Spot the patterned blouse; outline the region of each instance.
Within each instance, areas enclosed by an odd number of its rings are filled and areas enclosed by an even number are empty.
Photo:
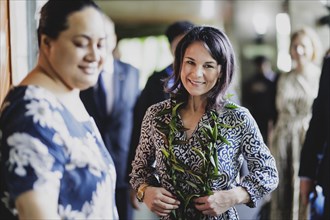
[[[219,172],[222,173],[221,178],[213,182],[212,190],[227,190],[239,185],[245,188],[250,195],[251,201],[247,206],[255,207],[257,201],[261,198],[275,189],[278,183],[278,175],[274,159],[264,142],[255,121],[246,108],[235,105],[236,109],[224,107],[219,113],[218,122],[229,126],[218,128],[219,134],[226,138],[230,145],[225,144],[224,142],[218,141],[216,145],[218,156],[218,162]],[[154,186],[161,186],[175,194],[169,172],[166,167],[165,158],[162,153],[161,149],[164,148],[168,149],[168,144],[165,143],[162,132],[158,129],[157,123],[161,122],[168,123],[171,119],[171,113],[163,114],[157,114],[165,109],[170,109],[176,105],[174,100],[168,100],[155,104],[148,109],[143,120],[140,139],[135,158],[132,164],[131,183],[135,191],[143,183],[147,183]],[[199,140],[203,138],[202,125],[213,120],[208,110],[202,117],[191,137],[187,141],[185,131],[175,133],[175,138],[182,141],[178,144],[174,146],[174,154],[190,169],[196,171],[200,171],[202,159],[192,148],[197,148],[202,151]],[[195,178],[188,173],[190,172],[183,172],[181,178],[187,180],[185,183],[183,180],[180,186],[184,192],[191,192],[197,190],[186,182],[192,182]],[[229,210],[217,217],[211,217],[203,216],[209,219],[239,219],[237,212],[233,206]],[[192,219],[201,213],[192,206],[188,208],[186,219]],[[239,175],[243,160],[247,161],[249,173],[240,179]],[[179,115],[178,126],[183,126],[181,119]],[[171,219],[168,215],[165,219]]]
[[[114,164],[104,145],[98,130],[92,118],[84,122],[79,122],[61,103],[58,99],[45,89],[37,86],[19,86],[11,89],[3,104],[0,117],[1,172],[1,185],[0,192],[1,200],[4,204],[13,214],[17,214],[14,204],[17,197],[29,190],[41,191],[49,195],[53,193],[58,194],[58,213],[61,219],[119,219],[115,203],[115,186],[116,176]]]

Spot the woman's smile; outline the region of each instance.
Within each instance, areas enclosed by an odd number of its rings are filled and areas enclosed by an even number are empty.
[[[88,75],[98,74],[99,70],[97,64],[95,65],[80,65],[79,68],[80,70],[81,68],[82,72]]]
[[[188,81],[194,86],[198,86],[206,84],[206,82],[201,81],[197,80],[193,80],[188,78]]]

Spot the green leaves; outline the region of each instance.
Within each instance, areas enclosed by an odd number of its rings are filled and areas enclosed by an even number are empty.
[[[186,144],[187,142],[176,138],[178,132],[183,132],[187,130],[179,123],[178,110],[183,103],[179,103],[171,109],[165,109],[156,115],[158,116],[162,116],[166,114],[171,114],[171,119],[168,124],[157,120],[157,127],[167,138],[168,148],[162,148],[161,151],[163,155],[167,169],[171,178],[173,187],[176,195],[181,202],[180,207],[171,213],[171,214],[174,219],[185,220],[187,215],[185,214],[189,206],[190,207],[194,207],[192,203],[193,198],[213,194],[212,186],[212,182],[222,177],[218,165],[219,164],[217,147],[220,143],[231,144],[221,135],[220,128],[232,128],[231,126],[220,123],[218,116],[218,112],[212,110],[209,112],[210,116],[210,120],[204,123],[200,128],[203,135],[203,137],[197,137],[199,144],[190,149],[201,159],[200,171],[191,170],[191,168],[178,158],[176,156],[174,152],[174,146]],[[190,192],[182,191],[182,184],[187,185],[191,188]],[[227,108],[236,108],[234,104],[224,106]],[[188,179],[184,177],[188,176],[193,177]],[[203,216],[201,212],[199,216]]]
[[[225,105],[225,108],[230,109],[235,109],[238,107],[236,105],[232,103],[229,103]]]
[[[162,148],[161,150],[163,154],[166,158],[167,159],[169,159],[169,155],[171,154],[167,153],[169,152],[165,150],[167,149]]]

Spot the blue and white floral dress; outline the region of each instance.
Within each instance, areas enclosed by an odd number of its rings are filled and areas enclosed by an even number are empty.
[[[4,102],[1,110],[0,121],[1,175],[1,186],[0,190],[1,202],[15,214],[15,201],[18,196],[27,191],[34,190],[50,194],[54,193],[58,194],[58,214],[63,219],[118,219],[117,209],[115,203],[115,187],[116,177],[115,168],[111,157],[105,147],[98,130],[92,118],[88,121],[80,122],[63,106],[56,97],[46,90],[37,86],[19,86],[11,89]]]
[[[212,190],[227,190],[239,185],[245,188],[250,196],[250,201],[247,205],[251,207],[255,207],[258,200],[268,194],[276,188],[278,183],[278,175],[274,159],[264,142],[257,125],[255,121],[247,109],[243,107],[237,106],[233,109],[224,107],[222,110],[218,111],[217,123],[228,125],[223,127],[218,127],[219,134],[226,138],[229,144],[218,141],[215,146],[218,154],[218,167],[222,177],[212,182]],[[164,132],[158,128],[158,123],[163,124],[168,124],[171,119],[171,114],[173,107],[177,105],[175,100],[169,99],[151,106],[147,111],[145,115],[142,123],[140,140],[132,166],[131,181],[133,188],[137,190],[142,183],[147,183],[154,186],[161,186],[175,194],[175,190],[165,160],[162,149],[169,149],[168,143],[164,138]],[[203,124],[214,124],[209,110],[204,113],[191,137],[187,140],[185,130],[176,132],[175,138],[179,144],[173,145],[173,150],[177,159],[184,163],[184,166],[197,173],[202,173],[201,169],[203,162],[203,158],[193,149],[196,148],[203,152],[203,148],[199,140],[204,139]],[[182,194],[200,194],[189,182],[194,182],[194,184],[199,184],[195,177],[188,172],[184,172],[180,174],[180,187]],[[239,219],[238,213],[234,207],[231,208],[217,217],[204,216],[204,219],[221,220],[234,220]],[[194,219],[201,213],[192,206],[188,207],[185,219]],[[249,173],[240,179],[238,179],[242,164],[246,160]],[[176,127],[184,127],[180,114],[177,123]],[[168,216],[161,219],[172,219]],[[168,112],[163,114],[160,112]],[[233,105],[233,103],[226,103]]]

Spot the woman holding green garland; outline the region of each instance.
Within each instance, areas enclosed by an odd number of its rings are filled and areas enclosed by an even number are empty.
[[[246,204],[251,207],[255,207],[258,200],[275,189],[278,183],[278,175],[274,159],[264,142],[256,123],[248,110],[225,99],[225,93],[233,77],[235,64],[235,59],[233,49],[226,35],[218,29],[207,26],[194,27],[180,42],[175,52],[174,73],[168,80],[174,80],[174,85],[167,90],[171,94],[171,98],[150,107],[146,113],[142,124],[140,140],[132,166],[131,183],[137,194],[139,201],[144,202],[152,212],[165,219],[240,219],[234,206],[238,204]],[[249,173],[240,179],[239,173],[243,160],[247,161]]]

